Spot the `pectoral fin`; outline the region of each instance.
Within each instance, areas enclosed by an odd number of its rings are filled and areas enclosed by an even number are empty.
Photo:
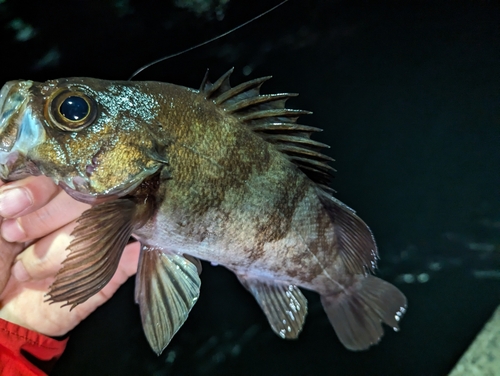
[[[291,284],[270,282],[256,279],[250,279],[246,277],[238,276],[240,281],[252,294],[264,312],[273,331],[282,338],[289,339],[297,338],[303,326],[307,312],[307,300],[297,286]]]
[[[71,234],[74,238],[68,247],[69,253],[49,290],[47,301],[53,303],[66,301],[65,306],[70,305],[72,309],[98,292],[109,282],[116,270],[123,250],[131,236],[135,222],[136,204],[129,199],[119,199],[100,204],[84,212],[78,220],[78,224]]]
[[[199,278],[197,266],[181,255],[165,253],[158,249],[144,246],[141,255],[136,283],[135,298],[140,307],[141,316],[144,332],[151,347],[158,355],[164,350],[174,335],[183,324],[199,296],[201,282]]]

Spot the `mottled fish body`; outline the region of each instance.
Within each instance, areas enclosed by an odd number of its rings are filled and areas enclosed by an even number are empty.
[[[75,199],[93,204],[79,219],[69,249],[69,254],[49,291],[50,301],[74,306],[83,302],[102,288],[114,274],[122,251],[131,236],[140,241],[143,247],[136,279],[136,295],[146,336],[154,351],[160,353],[183,323],[199,295],[201,265],[198,258],[222,265],[234,272],[259,303],[274,331],[283,338],[296,338],[302,328],[307,311],[307,303],[298,286],[318,292],[326,312],[340,340],[349,349],[360,350],[378,342],[383,333],[382,322],[396,329],[406,307],[406,298],[396,287],[372,275],[376,268],[377,248],[368,226],[348,207],[333,197],[328,185],[331,159],[319,151],[327,145],[309,139],[311,134],[319,129],[296,123],[297,118],[308,111],[285,109],[285,101],[294,94],[261,95],[260,87],[269,77],[253,80],[234,87],[229,84],[230,71],[212,84],[205,79],[199,91],[161,82],[118,82],[84,78],[61,79],[38,83],[30,81],[11,81],[0,92],[0,176],[5,182],[40,173],[51,178]]]

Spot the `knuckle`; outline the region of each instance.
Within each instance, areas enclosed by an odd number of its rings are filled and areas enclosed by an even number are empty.
[[[42,207],[34,212],[22,217],[18,218],[19,227],[23,230],[25,234],[28,239],[34,239],[51,232],[51,224],[52,218],[51,214],[46,207]]]

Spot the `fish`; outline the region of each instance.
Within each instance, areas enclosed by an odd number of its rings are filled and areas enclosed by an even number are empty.
[[[139,241],[142,248],[136,277],[135,300],[139,306],[144,333],[153,351],[160,355],[186,320],[200,293],[202,260],[223,266],[233,272],[258,303],[275,333],[283,339],[296,339],[303,327],[307,313],[307,300],[300,288],[317,292],[327,316],[338,338],[348,350],[364,350],[379,342],[384,332],[382,323],[397,330],[407,307],[406,297],[398,288],[374,275],[377,267],[378,251],[372,232],[355,211],[337,199],[330,185],[333,159],[321,152],[327,145],[311,138],[320,128],[299,124],[298,118],[311,112],[286,108],[285,102],[296,93],[261,94],[261,87],[271,76],[253,79],[234,86],[230,84],[231,69],[212,83],[206,74],[198,90],[163,82],[149,81],[111,81],[83,77],[56,79],[43,82],[20,80],[7,82],[0,91],[0,177],[4,182],[45,174],[76,200],[93,205],[77,220],[66,257],[47,294],[47,303],[62,303],[72,309],[98,292],[113,276],[124,248],[131,238]]]

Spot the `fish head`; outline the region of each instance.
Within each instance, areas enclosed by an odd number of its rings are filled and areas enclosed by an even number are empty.
[[[144,180],[158,171],[165,160],[159,152],[161,141],[151,135],[150,128],[156,126],[160,106],[157,101],[157,96],[147,90],[147,83],[119,82],[85,78],[66,78],[43,82],[25,81],[9,81],[2,87],[0,94],[0,178],[4,181],[18,180],[29,175],[46,175],[62,187],[73,197],[83,202],[94,203],[105,197],[118,197],[126,195],[132,191]]]

